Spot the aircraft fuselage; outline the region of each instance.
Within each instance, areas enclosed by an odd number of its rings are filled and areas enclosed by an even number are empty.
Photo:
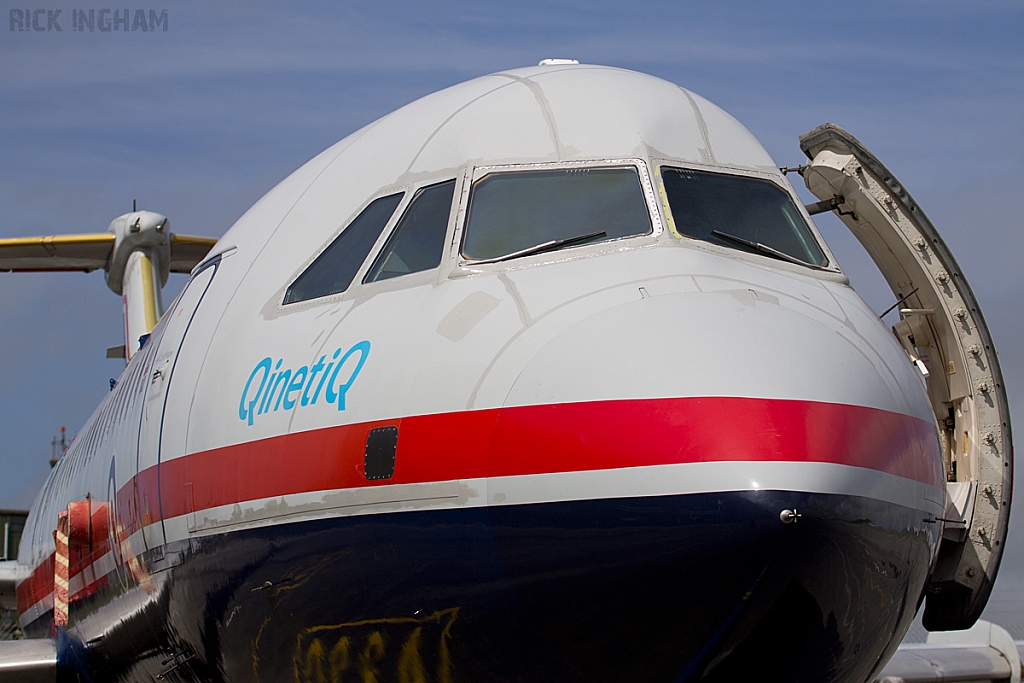
[[[894,650],[913,619],[938,548],[945,482],[936,424],[919,375],[891,333],[846,282],[783,175],[742,127],[708,102],[658,80],[614,70],[538,70],[482,78],[410,105],[319,155],[259,202],[214,248],[73,443],[35,504],[22,548],[35,573],[19,586],[19,617],[28,634],[60,638],[62,667],[106,680],[168,680],[601,681],[866,680]],[[542,182],[607,171],[601,197],[615,197],[620,180],[635,178],[639,227],[623,234],[553,235],[547,248],[473,240],[472,214],[483,217],[486,180],[515,172]],[[767,182],[807,224],[803,246],[767,245],[787,258],[749,247],[722,231],[692,238],[675,201],[673,182],[719,182],[700,173]],[[318,256],[379,199],[398,196],[343,289],[311,291]],[[439,263],[415,266],[425,251],[395,247],[419,196],[444,206]],[[54,618],[55,525],[71,502],[85,503],[90,531],[68,541],[67,623]],[[601,121],[641,119],[635,135],[570,123],[579,99],[612,86],[629,91]],[[661,128],[631,109],[638,93],[659,101],[673,125]],[[450,111],[474,114],[486,121],[451,131]],[[513,105],[527,111],[511,122],[500,115]],[[487,127],[516,129],[502,141]]]

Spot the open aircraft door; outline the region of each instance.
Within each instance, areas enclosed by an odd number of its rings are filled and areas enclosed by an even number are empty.
[[[941,546],[926,587],[924,626],[931,631],[967,629],[975,623],[987,603],[1005,545],[1012,487],[1012,451],[1009,409],[996,351],[978,303],[950,251],[924,213],[894,176],[855,138],[834,124],[824,124],[802,135],[799,144],[811,161],[801,172],[807,186],[822,202],[807,208],[813,213],[833,209],[866,249],[900,303],[900,320],[892,329],[923,377],[937,422],[947,481],[946,515],[935,523],[943,525]]]

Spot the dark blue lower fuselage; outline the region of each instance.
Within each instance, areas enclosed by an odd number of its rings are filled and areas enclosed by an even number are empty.
[[[921,511],[864,497],[764,491],[616,499],[344,517],[242,530],[172,544],[146,557],[150,589],[112,575],[105,589],[71,605],[71,625],[62,639],[62,676],[74,681],[75,670],[97,681],[199,680],[204,681],[559,681],[656,682],[691,681],[863,681],[898,643],[916,613],[938,532]],[[782,524],[779,512],[797,508],[802,516],[794,524]]]

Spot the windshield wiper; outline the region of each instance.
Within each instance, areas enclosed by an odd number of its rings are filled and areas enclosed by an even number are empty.
[[[761,243],[749,241],[745,239],[717,230],[711,230],[712,234],[748,247],[770,256],[789,262],[804,266],[809,266],[813,267],[815,265],[789,255]]]
[[[606,231],[599,231],[593,233],[567,238],[545,242],[531,247],[497,257],[485,259],[477,259],[472,261],[473,264],[483,264],[494,263],[516,258],[559,249],[563,247],[597,237],[601,237],[606,236]]]

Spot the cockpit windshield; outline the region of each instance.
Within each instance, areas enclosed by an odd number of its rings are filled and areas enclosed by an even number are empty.
[[[652,232],[652,225],[637,171],[634,167],[588,168],[491,173],[476,181],[472,189],[461,253],[464,258],[485,262],[493,262]]]
[[[816,267],[826,266],[827,259],[789,194],[769,180],[686,169],[664,168],[661,173],[676,230],[686,236],[721,245],[788,261]]]

